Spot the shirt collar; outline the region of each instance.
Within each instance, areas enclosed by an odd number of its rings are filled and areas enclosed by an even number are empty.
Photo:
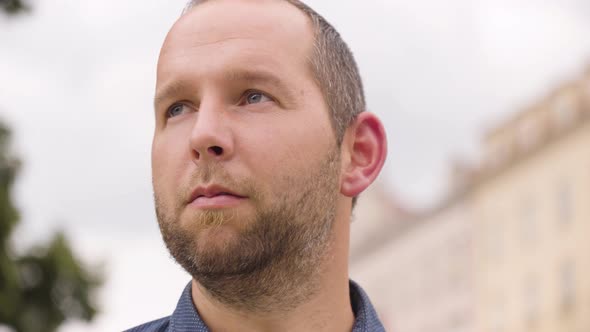
[[[351,280],[350,283],[350,295],[352,307],[355,316],[355,320],[352,332],[385,332],[384,328],[379,319],[376,312],[371,303],[367,295],[358,284]],[[199,315],[197,310],[193,304],[191,290],[192,284],[190,281],[185,288],[178,302],[176,309],[171,317],[170,324],[171,331],[176,332],[211,332]]]

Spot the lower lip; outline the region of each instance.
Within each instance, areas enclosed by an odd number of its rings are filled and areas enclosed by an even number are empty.
[[[236,196],[228,195],[216,195],[218,196],[208,197],[202,196],[197,198],[188,205],[197,208],[222,208],[231,207],[236,205],[243,201],[246,198]]]

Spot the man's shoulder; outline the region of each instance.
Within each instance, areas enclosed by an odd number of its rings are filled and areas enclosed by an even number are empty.
[[[170,316],[168,316],[149,322],[143,324],[130,329],[123,331],[126,332],[164,332],[168,331],[169,324],[170,320]]]

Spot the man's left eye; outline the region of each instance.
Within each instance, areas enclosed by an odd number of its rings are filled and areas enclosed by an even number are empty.
[[[270,101],[272,101],[272,99],[263,93],[256,91],[250,91],[245,94],[245,103],[248,104],[253,104],[265,102]]]

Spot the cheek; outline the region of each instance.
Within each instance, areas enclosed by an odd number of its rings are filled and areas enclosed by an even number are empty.
[[[331,128],[325,126],[312,119],[302,119],[302,121],[294,121],[279,132],[273,139],[269,140],[269,144],[273,144],[268,150],[275,151],[280,151],[283,155],[274,158],[280,161],[284,159],[289,161],[294,165],[299,166],[306,165],[311,161],[325,155],[326,151],[334,144],[334,140],[331,135]],[[280,164],[285,164],[285,161]]]
[[[184,163],[182,146],[178,145],[172,145],[163,140],[154,140],[152,147],[152,177],[155,193],[161,195],[170,191],[171,189],[176,187],[180,177],[182,169],[181,165]]]
[[[246,155],[253,156],[250,159],[251,168],[258,178],[267,180],[262,181],[269,186],[268,190],[273,191],[277,190],[284,191],[288,191],[290,187],[294,185],[293,181],[313,171],[315,166],[326,157],[326,153],[331,149],[327,138],[312,131],[298,130],[295,135],[292,129],[286,129],[278,131],[271,137],[258,143],[243,147],[252,151]]]

